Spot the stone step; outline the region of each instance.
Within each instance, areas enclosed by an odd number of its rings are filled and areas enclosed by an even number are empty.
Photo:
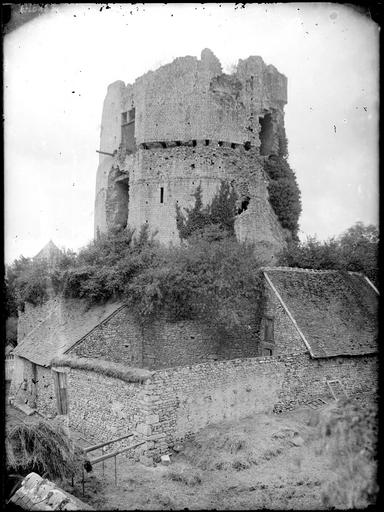
[[[36,412],[36,409],[32,409],[31,407],[26,404],[15,401],[13,401],[12,405],[14,407],[22,412],[28,416],[30,416]]]

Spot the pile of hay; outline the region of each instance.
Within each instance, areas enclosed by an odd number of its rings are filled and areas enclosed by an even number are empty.
[[[7,472],[25,475],[33,471],[51,480],[62,480],[80,475],[86,459],[81,449],[75,446],[62,427],[58,425],[52,426],[43,420],[38,423],[26,423],[20,424],[12,428],[8,433],[6,439],[6,458]]]

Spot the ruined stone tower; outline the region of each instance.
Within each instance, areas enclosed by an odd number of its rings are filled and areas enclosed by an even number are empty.
[[[145,223],[158,232],[157,239],[164,243],[179,243],[179,236],[176,224],[176,204],[183,208],[193,206],[195,190],[200,183],[204,204],[210,202],[224,180],[231,183],[238,195],[238,214],[235,221],[235,231],[238,239],[255,241],[265,254],[273,255],[285,245],[285,234],[269,202],[266,178],[263,169],[264,160],[277,153],[279,146],[279,130],[284,129],[284,106],[287,100],[287,80],[274,66],[265,64],[260,56],[239,60],[235,74],[223,74],[220,62],[208,48],[201,52],[201,59],[189,56],[180,58],[138,78],[133,85],[118,81],[109,85],[103,107],[99,164],[97,173],[95,211],[95,235],[120,226],[128,225],[138,229]]]

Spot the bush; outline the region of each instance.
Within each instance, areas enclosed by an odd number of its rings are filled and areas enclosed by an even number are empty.
[[[255,246],[239,242],[231,234],[224,217],[223,222],[210,224],[203,229],[193,230],[186,243],[179,247],[165,248],[156,243],[146,227],[135,237],[130,229],[102,236],[80,251],[78,255],[68,254],[52,269],[32,260],[24,262],[24,272],[20,272],[14,281],[21,300],[37,303],[36,296],[42,301],[48,298],[48,289],[69,298],[85,298],[89,304],[115,299],[126,301],[140,323],[150,322],[161,317],[171,321],[199,319],[221,339],[227,336],[255,336],[258,332],[262,306],[262,282],[259,270],[260,264],[255,255]],[[216,206],[211,211],[218,211],[220,207]],[[226,193],[228,188],[221,189]]]
[[[172,321],[197,318],[211,326],[217,331],[223,330],[229,332],[257,332],[261,316],[262,288],[261,276],[259,270],[260,265],[254,255],[254,246],[239,242],[235,239],[229,237],[216,241],[208,241],[200,231],[199,236],[191,236],[188,245],[169,249],[164,259],[157,262],[157,266],[149,268],[135,277],[127,286],[125,293],[126,300],[139,318],[149,319],[162,314]]]
[[[185,240],[193,235],[202,231],[209,227],[216,229],[216,235],[219,231],[224,236],[234,236],[234,224],[236,213],[236,207],[237,195],[231,185],[227,182],[222,182],[219,191],[214,197],[211,203],[203,208],[202,198],[201,185],[198,186],[194,194],[195,202],[193,208],[185,208],[185,214],[183,214],[178,204],[176,204],[176,223],[181,240]]]
[[[377,451],[377,414],[373,404],[364,410],[350,399],[337,403],[324,412],[318,426],[318,436],[321,442],[320,447],[320,452],[330,455],[336,478],[326,486],[322,493],[322,503],[328,508],[341,508],[352,509],[365,508],[375,503],[378,491],[377,478],[377,464],[375,460]]]
[[[365,275],[378,287],[378,247],[379,237],[378,230],[375,226],[371,225],[366,226],[359,222],[336,238],[331,238],[325,241],[320,241],[315,237],[307,237],[306,241],[302,242],[292,241],[280,255],[279,260],[279,264],[292,267],[320,269],[329,269],[361,272]]]
[[[268,182],[269,200],[283,228],[288,229],[292,234],[293,239],[297,239],[297,234],[299,225],[298,223],[301,212],[301,204],[300,193],[294,173],[290,167],[288,161],[282,156],[271,156],[265,161],[264,168],[268,178]]]

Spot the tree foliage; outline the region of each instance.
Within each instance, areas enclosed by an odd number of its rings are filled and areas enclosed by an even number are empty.
[[[198,319],[212,326],[231,332],[236,329],[243,329],[257,331],[258,326],[262,291],[259,263],[254,256],[254,246],[240,243],[234,237],[227,237],[220,240],[210,240],[200,235],[190,237],[188,246],[173,248],[166,252],[166,257],[157,261],[157,265],[136,276],[127,287],[125,295],[129,304],[136,312],[137,316],[145,320],[164,314],[171,321],[190,319]]]
[[[362,223],[358,222],[339,236],[322,241],[313,236],[308,238],[303,242],[291,242],[280,256],[280,264],[293,267],[321,269],[334,269],[350,271],[361,272],[365,275],[378,287],[378,249],[379,235],[377,227],[370,225],[366,226]]]
[[[203,205],[201,185],[199,185],[194,193],[195,202],[193,208],[185,208],[185,213],[183,213],[180,206],[176,203],[176,222],[181,240],[185,240],[198,232],[205,231],[207,227],[214,227],[216,234],[220,232],[225,236],[227,235],[234,236],[234,224],[236,213],[236,207],[237,195],[230,183],[223,181],[218,192],[213,198],[211,203],[204,207]]]
[[[299,224],[299,217],[301,213],[301,197],[294,172],[291,169],[288,162],[284,156],[275,155],[268,158],[265,162],[264,169],[268,178],[268,182],[269,200],[283,228],[288,229],[292,234],[293,239],[297,239],[297,235]]]
[[[141,323],[150,322],[157,318],[165,318],[170,321],[199,319],[214,329],[229,332],[256,332],[261,312],[259,307],[262,287],[259,272],[259,263],[255,257],[253,245],[240,243],[223,227],[226,218],[222,223],[207,224],[204,229],[195,230],[188,238],[188,243],[178,247],[165,248],[157,243],[149,234],[147,226],[134,238],[132,230],[125,230],[99,237],[76,255],[63,258],[54,269],[45,268],[45,281],[47,289],[38,296],[42,300],[51,293],[61,294],[66,297],[87,299],[89,304],[106,301],[113,298],[126,302]],[[26,280],[41,270],[38,262],[28,261],[25,272],[16,279],[17,293],[22,300],[29,301],[31,295],[25,286]]]

